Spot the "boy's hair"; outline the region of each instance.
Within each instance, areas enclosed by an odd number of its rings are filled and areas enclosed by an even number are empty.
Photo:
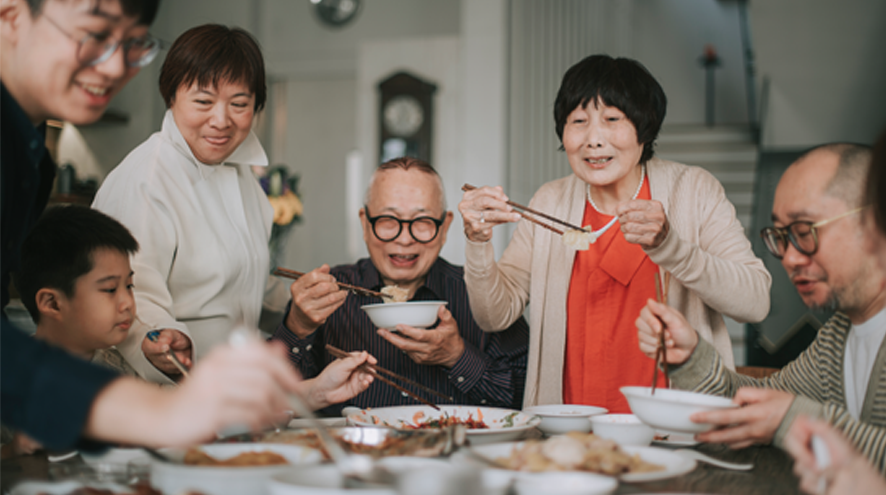
[[[189,29],[175,40],[167,55],[161,70],[159,81],[160,93],[169,109],[172,105],[179,87],[189,88],[194,82],[201,88],[217,87],[222,82],[243,83],[255,96],[254,111],[258,112],[264,107],[267,95],[264,60],[258,43],[252,35],[240,28],[231,28],[216,24],[207,24]]]
[[[92,270],[94,265],[93,254],[104,247],[129,255],[138,251],[138,243],[128,230],[119,222],[102,212],[81,206],[61,206],[47,209],[26,238],[21,248],[21,268],[16,275],[16,285],[23,303],[35,322],[39,322],[40,315],[36,305],[36,294],[40,289],[51,288],[60,290],[68,297],[73,297],[77,279]]]
[[[123,12],[126,16],[137,17],[138,24],[145,25],[151,25],[155,19],[160,0],[118,0],[121,6]],[[34,19],[42,13],[42,9],[47,0],[25,0]],[[93,8],[96,9],[100,7],[96,1]]]
[[[638,141],[644,147],[639,163],[644,163],[651,159],[654,153],[653,147],[666,114],[667,100],[663,90],[658,82],[640,62],[627,58],[613,58],[607,55],[592,55],[575,64],[565,73],[554,104],[555,129],[562,144],[563,132],[569,114],[578,107],[584,108],[589,104],[595,104],[598,97],[606,106],[619,108],[635,127]]]

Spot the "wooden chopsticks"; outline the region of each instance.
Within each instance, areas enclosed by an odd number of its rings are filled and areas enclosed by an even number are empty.
[[[338,286],[342,289],[350,291],[353,293],[358,294],[381,298],[393,298],[393,296],[361,287],[339,282],[337,282]],[[304,273],[279,267],[276,267],[273,273],[274,275],[293,279],[297,279],[304,275]]]
[[[666,344],[664,323],[660,334],[659,345],[656,351],[653,378],[651,389],[651,394],[654,395],[656,388],[658,372],[660,362],[665,379],[665,388],[669,387]],[[655,275],[656,302],[667,304],[667,298],[670,276],[670,272],[665,272],[663,287],[658,271]]]
[[[551,221],[572,229],[584,232],[584,229],[549,215],[511,201],[506,201],[507,204],[519,210],[526,210],[517,212],[525,219],[540,226],[548,229],[562,236],[564,232],[552,226],[538,220],[524,213],[528,212]],[[469,184],[464,184],[462,188],[463,191],[468,191],[476,189],[476,187]]]
[[[414,399],[437,410],[440,410],[438,406],[413,393],[379,374],[383,373],[394,378],[451,402],[455,400],[452,397],[445,395],[419,383],[397,374],[379,366],[365,363],[359,367],[359,368],[381,381],[408,395]],[[326,349],[330,354],[338,358],[345,358],[350,357],[348,353],[327,343]]]

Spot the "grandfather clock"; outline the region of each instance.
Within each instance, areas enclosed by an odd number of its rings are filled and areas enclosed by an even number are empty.
[[[430,162],[432,149],[433,97],[437,86],[405,72],[398,72],[379,83],[380,100],[379,113],[379,155],[380,163],[402,156],[411,156]]]

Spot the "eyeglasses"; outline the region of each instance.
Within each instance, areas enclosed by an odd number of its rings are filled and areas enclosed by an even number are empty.
[[[44,14],[40,16],[45,18],[62,33],[72,40],[78,42],[78,61],[85,66],[92,66],[100,64],[109,59],[122,44],[126,66],[133,68],[138,68],[146,66],[154,59],[164,44],[161,40],[150,35],[140,38],[128,39],[124,41],[113,39],[106,33],[93,33],[89,32],[79,41],[70,33],[55,21]]]
[[[409,220],[404,220],[388,215],[383,215],[372,217],[369,212],[368,207],[364,205],[364,209],[366,216],[372,227],[374,235],[382,242],[389,242],[398,238],[402,231],[404,223],[408,226],[408,230],[413,239],[420,243],[428,243],[435,239],[438,234],[440,226],[443,224],[446,213],[444,212],[440,219],[426,216],[419,217]]]
[[[788,241],[802,254],[810,256],[816,253],[819,245],[818,228],[863,210],[868,206],[864,206],[843,213],[834,217],[814,223],[807,221],[796,221],[784,227],[767,227],[761,230],[760,234],[768,250],[778,259],[782,259],[787,249]]]

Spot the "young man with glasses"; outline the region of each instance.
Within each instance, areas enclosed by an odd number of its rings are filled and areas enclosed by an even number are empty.
[[[814,309],[824,308],[837,311],[820,329],[814,343],[795,360],[769,378],[758,380],[726,370],[712,346],[699,338],[680,313],[664,305],[649,301],[637,321],[641,351],[652,357],[655,353],[660,331],[666,329],[670,375],[676,388],[733,396],[741,408],[694,414],[692,421],[714,424],[720,428],[696,436],[699,441],[725,443],[737,448],[770,441],[781,447],[789,429],[799,414],[821,418],[840,429],[881,471],[886,471],[886,274],[867,247],[870,231],[865,225],[864,183],[870,166],[871,152],[867,146],[840,143],[820,146],[803,155],[785,171],[776,189],[772,215],[774,225],[760,232],[772,254],[779,258],[806,305]]]
[[[359,213],[370,258],[333,268],[323,265],[297,280],[291,287],[292,299],[286,316],[273,337],[286,343],[290,348],[290,361],[307,377],[315,376],[333,359],[321,344],[331,344],[346,351],[365,350],[377,358],[379,365],[452,397],[453,403],[521,408],[529,330],[523,317],[503,332],[483,333],[472,316],[461,269],[438,257],[454,215],[446,209],[442,182],[436,171],[426,162],[412,158],[399,158],[380,165],[373,175],[366,194],[365,205]],[[393,284],[408,292],[408,300],[444,300],[449,304],[438,311],[439,322],[433,329],[419,329],[399,324],[395,332],[375,327],[359,306],[381,302],[376,298],[351,294],[339,288],[336,281],[377,290]],[[351,400],[349,404],[363,408],[415,404],[414,400],[382,383],[374,382],[367,391]],[[439,402],[437,398],[418,390],[412,390],[427,400]],[[332,415],[346,404],[324,411]]]
[[[2,325],[0,404],[3,424],[25,432],[51,449],[84,448],[85,438],[148,446],[187,445],[214,438],[215,432],[229,425],[247,425],[255,428],[281,420],[281,411],[289,408],[288,394],[299,390],[300,381],[285,358],[285,352],[260,343],[248,343],[238,349],[221,348],[193,369],[190,378],[172,392],[129,377],[118,377],[114,372],[91,364],[30,337],[13,326],[3,313],[0,317]],[[51,190],[55,167],[44,146],[46,118],[55,118],[78,124],[93,123],[103,114],[111,98],[156,54],[159,44],[147,31],[157,11],[157,0],[0,0],[0,147],[2,219],[2,281],[2,306],[8,304],[10,273],[17,269],[22,241],[43,210]]]

